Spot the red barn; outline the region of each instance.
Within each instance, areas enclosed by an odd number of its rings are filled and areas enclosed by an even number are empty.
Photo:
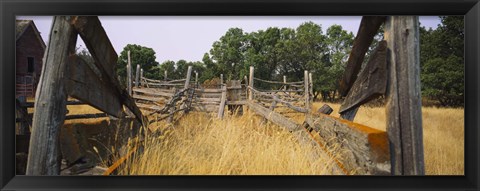
[[[43,58],[46,46],[37,28],[32,20],[16,20],[16,97],[22,96],[29,97],[34,97],[37,84],[40,76],[43,63]]]

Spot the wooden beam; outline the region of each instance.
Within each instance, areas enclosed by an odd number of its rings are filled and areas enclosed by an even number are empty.
[[[330,147],[339,146],[341,152],[337,158],[348,171],[353,171],[359,175],[388,175],[390,172],[390,157],[387,134],[386,132],[371,128],[366,126],[323,114],[317,114],[313,115],[307,115],[306,120],[309,127],[313,128],[318,135],[323,145]]]
[[[283,83],[284,83],[283,87],[284,85],[283,90],[286,90],[287,87],[286,82],[287,84],[287,79],[285,75],[283,75]]]
[[[309,73],[309,94],[310,102],[313,102],[313,78],[312,73]]]
[[[143,77],[143,67],[140,71],[140,81],[139,83],[142,87],[143,85],[142,83],[141,85],[141,80]]]
[[[339,91],[342,96],[346,96],[356,79],[359,72],[366,53],[373,40],[374,37],[377,33],[380,27],[385,20],[385,16],[363,16],[356,37],[355,37],[351,52],[348,59],[346,68],[343,76],[339,83]]]
[[[419,25],[418,16],[392,16],[387,18],[385,29],[385,37],[388,46],[387,63],[388,75],[386,112],[387,116],[387,132],[391,143],[392,157],[392,174],[399,175],[425,175],[424,164],[423,141],[421,103],[420,77],[419,46]]]
[[[359,107],[363,104],[380,96],[385,94],[387,82],[386,58],[387,50],[387,45],[386,41],[380,41],[379,44],[373,53],[370,59],[360,74],[347,95],[343,103],[340,108],[339,112],[342,118],[348,120],[353,121],[354,118]]]
[[[128,55],[127,72],[127,90],[129,95],[132,95],[132,79],[131,75],[132,75],[131,63],[130,50],[129,50],[127,55]]]
[[[309,83],[308,72],[306,69],[304,72],[304,91],[305,107],[308,111],[310,107],[309,88]]]
[[[83,59],[75,55],[69,56],[68,62],[66,69],[65,81],[67,94],[75,98],[115,117],[119,118],[124,116],[122,102],[119,96],[113,87],[105,81],[101,81],[100,79],[86,63]]]
[[[192,66],[188,66],[187,74],[185,83],[184,88],[185,89],[189,88],[190,79],[191,79]]]
[[[65,70],[69,54],[75,47],[77,34],[70,24],[72,17],[62,16],[55,16],[53,22],[49,39],[49,43],[45,52],[42,73],[40,77],[35,100],[32,132],[30,141],[26,175],[59,175],[60,171],[60,158],[59,138],[60,129],[65,120],[67,96],[64,85]]]
[[[140,82],[140,66],[138,63],[136,69],[135,85],[138,89]]]
[[[134,99],[130,96],[129,92],[121,88],[120,84],[117,78],[115,78],[115,71],[118,57],[109,39],[98,18],[94,16],[80,16],[72,18],[72,24],[84,42],[92,56],[95,61],[95,63],[102,75],[102,79],[106,80],[109,84],[115,88],[118,95],[120,95],[122,102],[127,108],[133,112],[140,124],[145,125],[143,119],[144,117],[141,112],[135,104]]]
[[[249,83],[248,85],[252,88],[254,88],[254,67],[252,66],[250,66],[249,77]],[[253,93],[251,89],[250,88],[249,94],[249,98],[247,99],[252,100],[253,100]]]
[[[301,130],[299,125],[297,124],[293,121],[279,114],[278,113],[268,109],[252,101],[247,101],[247,104],[249,108],[277,125],[278,125],[285,128],[290,131],[296,131]]]
[[[222,93],[221,100],[219,106],[218,114],[218,118],[223,119],[225,106],[226,100],[226,96],[227,92],[226,89],[226,85],[222,85]]]

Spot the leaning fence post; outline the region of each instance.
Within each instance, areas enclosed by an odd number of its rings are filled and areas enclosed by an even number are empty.
[[[136,71],[135,85],[138,89],[139,86],[140,76],[140,66],[141,65],[137,64]]]
[[[308,111],[309,109],[310,104],[309,101],[309,87],[308,72],[306,69],[304,72],[304,90],[305,102],[305,106]]]
[[[254,79],[254,67],[252,66],[250,66],[249,81],[249,87],[254,88],[254,84],[253,79],[254,81],[253,77]],[[247,91],[249,92],[249,100],[253,100],[253,91],[251,90]]]
[[[187,74],[185,83],[184,87],[185,89],[189,88],[189,83],[191,78],[192,66],[188,66]]]
[[[65,88],[64,79],[69,56],[74,53],[77,38],[77,34],[71,23],[72,17],[64,16],[54,16],[51,30],[49,43],[45,52],[43,69],[40,78],[37,91],[35,97],[35,103],[33,115],[32,128],[27,165],[26,175],[59,175],[61,163],[60,158],[60,146],[59,141],[60,129],[64,123],[65,116],[67,108],[66,107],[67,96]]]
[[[130,51],[128,51],[128,56],[127,73],[127,86],[128,94],[131,95],[132,95],[132,85],[131,68],[131,62]]]
[[[391,171],[393,175],[424,175],[424,164],[422,123],[421,102],[420,79],[419,44],[419,25],[417,16],[389,16],[385,23],[385,38],[387,41],[387,60],[388,78],[386,95],[387,101],[386,105],[387,123],[387,132],[390,142],[391,162]]]

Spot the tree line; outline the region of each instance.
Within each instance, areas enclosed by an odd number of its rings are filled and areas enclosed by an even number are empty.
[[[262,79],[283,81],[283,75],[287,76],[288,81],[303,81],[304,70],[310,71],[313,75],[313,85],[314,99],[321,99],[325,101],[337,101],[342,99],[338,93],[339,80],[344,73],[346,64],[355,36],[338,25],[332,25],[324,31],[321,25],[311,22],[304,22],[296,28],[284,28],[270,27],[265,30],[246,32],[239,28],[231,28],[218,40],[214,42],[210,50],[205,53],[202,60],[192,62],[184,60],[173,61],[167,60],[160,64],[156,60],[155,52],[152,48],[133,44],[127,44],[119,55],[117,73],[121,81],[125,82],[127,58],[127,51],[131,52],[132,69],[135,70],[138,63],[143,68],[145,77],[153,79],[165,79],[164,72],[167,71],[169,79],[180,79],[185,77],[188,66],[193,66],[194,71],[199,72],[199,82],[217,78],[223,73],[225,80],[241,80],[244,76],[248,76],[250,66],[255,66],[255,76]],[[440,106],[463,106],[464,86],[464,54],[463,41],[464,37],[463,16],[440,16],[441,24],[434,30],[420,27],[420,51],[422,96],[427,99],[438,101]],[[378,42],[383,39],[383,27],[381,27],[367,53],[364,64],[368,59],[370,54]]]

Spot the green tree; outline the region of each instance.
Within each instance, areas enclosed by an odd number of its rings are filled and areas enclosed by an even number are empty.
[[[353,44],[354,37],[353,33],[343,30],[342,26],[338,25],[333,25],[327,29],[327,37],[326,42],[327,46],[327,50],[329,61],[324,72],[325,72],[323,76],[317,83],[324,83],[318,88],[323,92],[323,96],[324,100],[328,97],[332,100],[334,99],[339,86],[338,82],[345,71],[346,65],[351,48]]]
[[[243,67],[244,62],[244,58],[243,54],[246,48],[245,35],[242,29],[238,28],[230,28],[226,33],[226,34],[221,37],[219,41],[215,41],[211,50],[210,49],[211,58],[217,65],[218,72],[223,74],[228,79],[237,79],[241,77],[239,72]]]
[[[160,79],[158,68],[158,63],[156,60],[155,51],[151,48],[146,47],[134,44],[127,44],[124,48],[120,54],[118,61],[117,70],[117,74],[120,78],[122,84],[125,84],[126,78],[127,77],[126,68],[128,61],[128,51],[130,51],[131,61],[132,73],[132,77],[134,76],[137,65],[139,65],[144,71],[144,76],[151,79]]]
[[[440,25],[434,30],[427,30],[423,27],[420,28],[420,51],[421,71],[422,95],[427,98],[439,101],[442,106],[463,106],[464,102],[464,25],[463,16],[442,16]]]

